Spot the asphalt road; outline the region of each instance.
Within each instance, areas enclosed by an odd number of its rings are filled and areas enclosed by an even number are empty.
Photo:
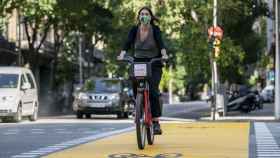
[[[51,124],[53,123],[33,124],[28,124],[22,123],[24,124],[2,125],[0,127],[0,158],[6,158],[21,154],[22,153],[31,151],[57,144],[81,138],[99,134],[104,132],[117,130],[125,128],[133,125],[129,123],[117,123],[113,124],[105,123],[85,123],[80,122],[81,123],[57,123]]]
[[[116,116],[105,116],[99,117],[97,116],[91,119],[85,119],[79,120],[73,115],[69,115],[65,116],[49,117],[44,117],[35,122],[30,122],[26,120],[20,123],[0,123],[0,158],[17,157],[37,157],[33,153],[47,154],[87,142],[104,137],[102,134],[114,131],[118,132],[120,130],[127,129],[134,126],[132,118],[119,120],[114,117]],[[169,105],[164,105],[163,114],[166,117],[174,117],[182,115],[186,116],[196,110],[203,109],[207,109],[208,105],[204,102],[189,102],[189,103]]]

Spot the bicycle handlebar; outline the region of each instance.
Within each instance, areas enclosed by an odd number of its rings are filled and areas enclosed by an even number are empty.
[[[126,56],[126,58],[125,56],[123,60],[118,60],[121,61],[125,61],[132,64],[135,63],[134,60],[134,58],[130,56]],[[151,64],[157,61],[161,61],[164,62],[168,61],[168,59],[158,58],[153,58],[148,62],[147,63]]]

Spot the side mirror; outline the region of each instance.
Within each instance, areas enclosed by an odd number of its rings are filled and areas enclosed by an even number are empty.
[[[21,86],[22,90],[32,89],[31,88],[31,84],[29,83],[24,83],[22,87]]]

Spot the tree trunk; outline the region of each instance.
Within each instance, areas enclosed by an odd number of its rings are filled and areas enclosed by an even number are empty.
[[[56,82],[56,76],[58,61],[58,55],[63,42],[63,35],[59,34],[59,30],[60,31],[57,25],[54,25],[54,35],[55,39],[54,44],[54,58],[52,62],[51,75],[51,81],[49,82],[51,82],[50,86],[51,84],[51,89],[52,91],[57,90],[57,86],[58,86]]]
[[[32,70],[35,77],[36,82],[38,87],[38,92],[40,92],[40,75],[39,60],[39,52],[36,52],[35,49],[31,49],[30,54],[31,55],[30,58],[30,65]]]

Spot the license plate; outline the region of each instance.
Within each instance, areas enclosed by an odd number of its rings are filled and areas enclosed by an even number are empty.
[[[90,105],[91,107],[102,108],[106,106],[106,104],[104,103],[91,103]]]
[[[135,64],[134,67],[134,76],[139,77],[143,77],[147,76],[147,64]]]

